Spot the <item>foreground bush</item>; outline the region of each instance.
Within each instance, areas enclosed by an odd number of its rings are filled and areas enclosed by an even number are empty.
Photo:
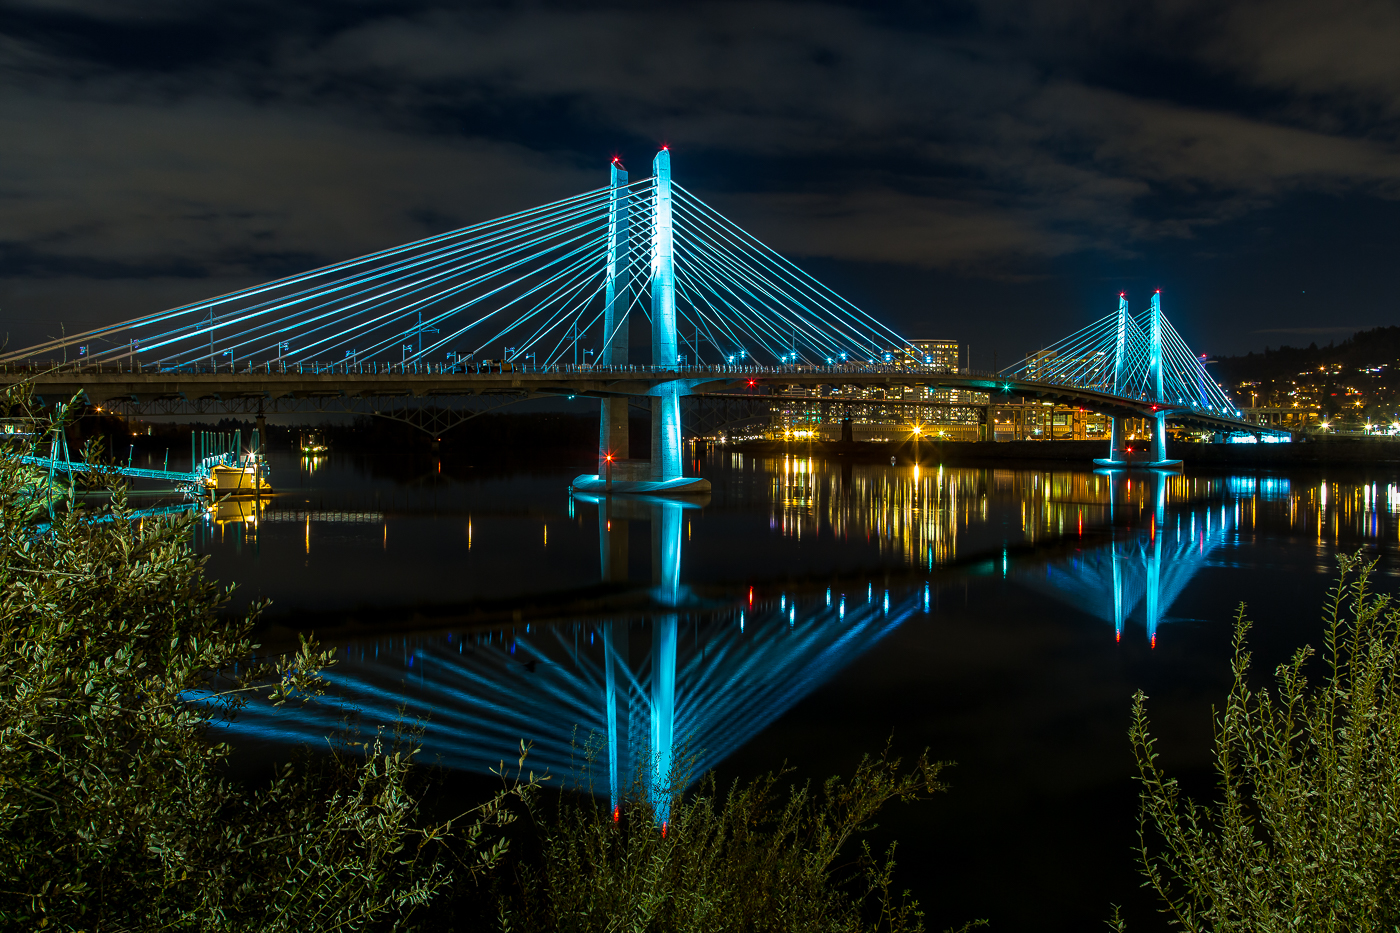
[[[555,808],[545,807],[535,795],[527,795],[538,856],[519,863],[514,881],[499,902],[502,929],[533,931],[640,931],[702,933],[709,931],[922,931],[918,902],[892,890],[894,845],[879,859],[857,837],[887,802],[914,800],[945,789],[937,779],[942,766],[922,755],[908,771],[887,754],[861,762],[851,780],[829,779],[818,793],[805,784],[782,790],[779,774],[720,790],[710,775],[692,793],[671,801],[668,820],[659,827],[645,795],[637,792],[614,813],[605,802],[561,797]]]
[[[22,440],[0,448],[0,792],[0,929],[252,931],[334,931],[368,929],[636,930],[921,931],[918,903],[892,892],[893,847],[879,860],[856,838],[886,802],[911,800],[940,790],[939,765],[922,757],[906,772],[888,755],[862,763],[851,781],[780,791],[776,775],[719,793],[712,778],[673,802],[663,833],[641,793],[613,815],[606,806],[561,795],[554,809],[544,805],[533,778],[510,782],[485,803],[450,821],[426,819],[427,773],[414,765],[414,736],[377,735],[357,744],[342,736],[333,755],[299,754],[266,782],[234,783],[225,776],[229,747],[211,740],[210,727],[254,700],[279,704],[315,698],[331,656],[307,641],[294,657],[254,662],[256,607],[242,618],[222,614],[231,592],[208,581],[189,541],[193,519],[138,519],[115,482],[110,506],[94,511],[17,460],[34,445]],[[5,404],[24,406],[24,394],[12,390]],[[507,832],[521,851],[507,853]]]
[[[406,920],[454,877],[490,866],[500,855],[483,831],[510,820],[498,797],[457,823],[427,824],[420,816],[421,787],[409,748],[392,737],[372,737],[363,749],[315,760],[303,755],[262,786],[239,787],[223,776],[228,747],[208,741],[207,726],[256,696],[277,704],[318,692],[317,672],[332,661],[309,643],[293,658],[252,664],[255,611],[239,619],[218,614],[230,595],[202,577],[203,560],[189,546],[192,518],[135,520],[117,484],[109,507],[92,513],[70,498],[47,529],[33,521],[47,518],[49,489],[16,459],[29,448],[13,442],[0,453],[0,866],[0,928],[62,930],[346,930]],[[11,389],[4,401],[12,408],[26,406],[26,395]]]
[[[1278,931],[1394,931],[1400,928],[1400,609],[1369,589],[1374,566],[1356,556],[1340,558],[1340,576],[1325,609],[1326,630],[1322,657],[1314,662],[1312,648],[1303,648],[1275,671],[1275,692],[1249,689],[1248,623],[1242,606],[1236,619],[1232,689],[1216,724],[1217,803],[1207,806],[1183,797],[1176,781],[1160,769],[1142,692],[1135,697],[1131,735],[1142,782],[1141,858],[1147,878],[1176,924],[1188,931],[1271,933]],[[1317,684],[1306,677],[1320,661]]]

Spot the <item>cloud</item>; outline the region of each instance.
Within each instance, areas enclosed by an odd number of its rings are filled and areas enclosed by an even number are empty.
[[[762,174],[768,189],[740,211],[755,216],[778,201],[789,216],[807,209],[803,236],[783,245],[842,258],[870,258],[873,241],[890,245],[889,261],[939,266],[968,264],[974,250],[993,266],[1010,255],[1058,256],[1068,245],[1117,252],[1163,237],[1188,237],[1201,226],[1221,223],[1299,191],[1363,190],[1395,198],[1400,156],[1383,142],[1230,110],[1127,93],[1067,70],[1048,76],[1031,58],[1018,58],[988,39],[902,28],[856,9],[834,5],[744,4],[711,4],[669,7],[641,17],[629,11],[537,8],[517,16],[440,11],[368,22],[293,56],[308,74],[335,74],[352,87],[418,88],[439,107],[550,108],[565,125],[595,122],[634,138],[666,139],[676,146],[681,171],[687,150],[780,166]],[[892,207],[888,225],[901,235],[884,236],[850,222],[861,211],[831,210],[834,198]],[[946,226],[904,236],[910,216]]]
[[[1400,34],[1400,8],[1384,0],[1352,0],[1321,4],[1298,0],[1250,0],[1227,7],[1219,13],[1223,27],[1206,46],[1206,54],[1220,66],[1229,67],[1250,83],[1274,88],[1303,97],[1292,108],[1322,125],[1340,126],[1348,119],[1365,121],[1374,130],[1378,119],[1384,122],[1384,136],[1395,139],[1395,120],[1400,117],[1400,71],[1396,69],[1395,50]]]
[[[16,129],[46,123],[44,132],[11,132],[0,156],[0,244],[23,248],[35,273],[85,265],[99,275],[150,275],[185,269],[187,274],[226,274],[329,261],[407,241],[598,186],[598,176],[588,177],[565,161],[513,145],[476,139],[416,138],[348,122],[307,108],[285,107],[270,112],[235,100],[188,100],[157,107],[142,103],[89,102],[68,97],[36,95],[0,101],[0,124]]]
[[[31,18],[0,37],[0,128],[0,237],[14,275],[157,275],[235,277],[335,259],[599,185],[608,152],[620,145],[637,175],[656,141],[674,144],[679,179],[785,252],[1009,276],[1021,265],[1083,252],[1127,258],[1164,239],[1184,239],[1305,190],[1400,197],[1400,161],[1387,128],[1396,74],[1382,53],[1400,30],[1387,6],[1353,0],[1324,16],[1303,3],[1208,5],[1190,0],[1146,4],[981,2],[953,26],[853,5],[783,3],[482,7],[343,5],[334,19],[300,6],[261,7],[207,53],[147,68],[98,54],[104,28],[170,43],[234,15],[225,8],[163,4],[153,7],[66,2],[18,6]],[[1145,73],[1169,57],[1180,73],[1275,95],[1248,107],[1238,95],[1214,100]],[[1114,42],[1153,58],[1132,74],[1102,69],[1103,50]],[[1323,102],[1344,100],[1348,120],[1322,120]]]

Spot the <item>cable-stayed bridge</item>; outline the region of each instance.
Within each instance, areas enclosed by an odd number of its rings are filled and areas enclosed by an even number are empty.
[[[655,157],[651,177],[633,182],[615,159],[608,186],[546,205],[203,301],[0,355],[0,366],[29,375],[44,400],[62,401],[80,392],[90,404],[160,411],[207,407],[264,412],[329,403],[378,413],[406,400],[515,399],[546,396],[589,396],[601,399],[600,464],[625,457],[628,399],[648,398],[653,418],[652,460],[619,466],[618,481],[675,484],[681,477],[679,400],[683,397],[755,397],[798,385],[853,403],[871,389],[911,386],[976,390],[1004,399],[1028,397],[1071,404],[1114,416],[1177,421],[1219,430],[1271,433],[1247,422],[1162,315],[1158,297],[1144,314],[1129,317],[1124,299],[1118,312],[998,373],[940,372],[905,337],[824,285],[672,180],[669,150]],[[632,338],[648,331],[651,351],[637,360]]]

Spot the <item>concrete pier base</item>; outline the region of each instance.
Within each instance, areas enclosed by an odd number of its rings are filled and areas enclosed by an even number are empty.
[[[1095,458],[1093,462],[1098,466],[1119,469],[1142,469],[1179,470],[1183,469],[1183,461],[1178,459],[1154,460],[1144,460],[1101,458]]]
[[[642,494],[656,496],[709,494],[713,487],[709,480],[697,477],[679,477],[664,481],[634,480],[623,480],[615,479],[609,484],[605,477],[597,474],[586,474],[576,477],[571,484],[571,489],[594,494]]]

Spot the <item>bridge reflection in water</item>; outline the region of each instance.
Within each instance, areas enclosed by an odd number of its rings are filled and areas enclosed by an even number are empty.
[[[597,508],[602,579],[606,583],[627,583],[632,522],[649,521],[652,578],[647,607],[629,614],[352,643],[327,673],[335,699],[303,706],[249,706],[229,728],[236,735],[318,746],[338,731],[348,711],[365,732],[404,719],[423,722],[423,758],[453,768],[485,773],[518,756],[521,739],[531,744],[529,766],[601,791],[604,780],[614,808],[631,788],[647,795],[659,822],[667,820],[672,796],[759,733],[791,707],[915,613],[930,611],[928,585],[906,587],[897,594],[869,583],[848,591],[817,589],[707,606],[681,582],[683,512],[697,503],[637,497],[607,499],[575,493],[578,504]]]
[[[1239,509],[1212,495],[1191,501],[1195,483],[1180,476],[1131,474],[1105,470],[1108,516],[1113,538],[1106,544],[1078,549],[1072,555],[1015,573],[1018,582],[1055,597],[1076,608],[1112,624],[1116,640],[1122,640],[1125,624],[1138,612],[1148,642],[1155,648],[1159,625],[1196,573],[1211,560],[1212,553],[1236,534]],[[1114,513],[1126,505],[1132,513],[1132,524],[1125,527]],[[1134,482],[1150,499],[1125,497]],[[1138,519],[1145,505],[1149,516],[1145,524]],[[1206,490],[1214,493],[1218,484],[1206,483]],[[1177,503],[1169,512],[1168,501]]]
[[[1152,644],[1194,576],[1244,536],[1282,532],[1334,543],[1344,534],[1393,541],[1400,535],[1400,485],[1291,482],[1283,477],[1220,477],[1076,470],[888,469],[793,458],[753,464],[738,456],[714,476],[723,501],[709,511],[733,515],[764,508],[770,533],[797,538],[879,543],[879,551],[904,566],[905,587],[890,590],[865,582],[712,601],[686,587],[681,574],[687,504],[672,500],[576,495],[571,504],[579,518],[596,518],[603,593],[582,594],[613,608],[563,618],[352,642],[329,674],[337,700],[301,708],[251,708],[231,727],[238,734],[319,746],[338,731],[344,711],[357,710],[364,729],[390,725],[401,717],[424,721],[424,758],[482,774],[516,756],[520,740],[532,742],[531,767],[581,779],[615,801],[633,785],[651,797],[664,820],[673,770],[696,776],[712,768],[931,601],[924,576],[930,555],[951,574],[995,574],[1104,622],[1117,639],[1143,637]],[[310,512],[268,509],[244,526],[256,537],[333,521],[374,526],[388,518],[346,502],[331,510]],[[745,556],[780,543],[761,537],[734,545]],[[636,569],[649,566],[649,579],[635,579]]]

